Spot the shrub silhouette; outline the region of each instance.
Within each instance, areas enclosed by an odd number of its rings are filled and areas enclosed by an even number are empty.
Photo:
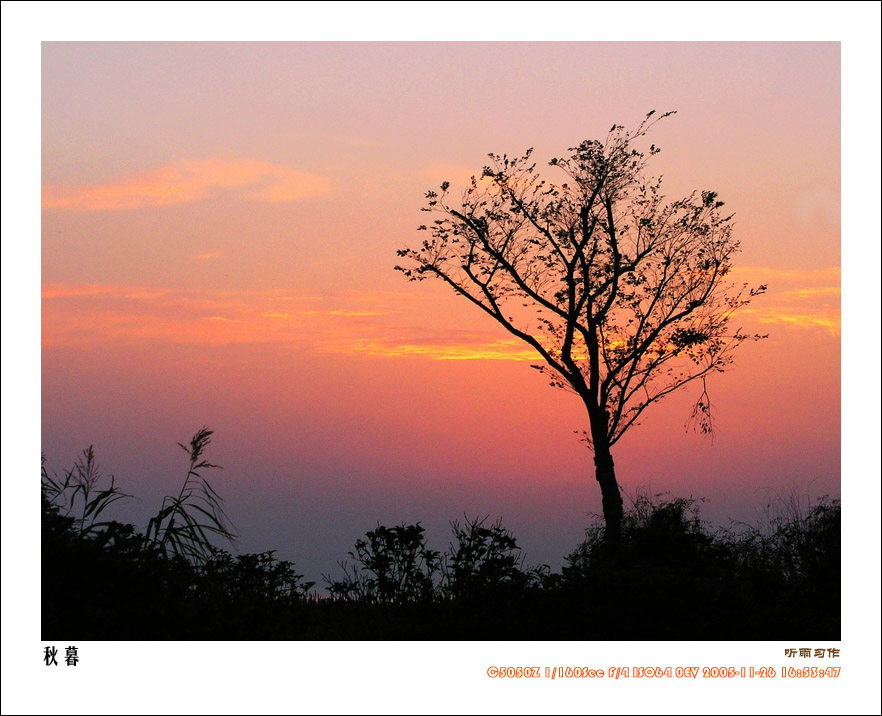
[[[542,578],[548,571],[548,567],[524,569],[524,556],[513,534],[503,527],[500,520],[488,527],[484,525],[488,517],[469,520],[466,516],[464,525],[457,521],[450,522],[454,538],[442,560],[443,582],[442,592],[448,599],[481,598],[500,595],[504,591],[517,591],[541,583]]]
[[[240,600],[253,600],[263,602],[290,602],[305,599],[315,582],[302,582],[303,575],[297,573],[293,562],[275,559],[273,550],[255,554],[246,554],[235,556],[224,550],[217,550],[199,567],[200,589],[203,596],[233,601]]]
[[[42,501],[41,549],[42,629],[44,638],[63,633],[78,638],[107,640],[125,638],[149,639],[180,638],[188,633],[178,619],[181,606],[186,604],[189,588],[193,581],[192,567],[183,558],[165,558],[131,525],[108,521],[100,530],[80,531],[75,518],[63,515],[44,497]]]
[[[808,595],[822,593],[838,602],[841,576],[841,501],[823,496],[811,507],[804,507],[796,496],[791,496],[789,500],[767,505],[765,520],[758,526],[738,524],[726,531],[725,537],[740,577],[779,582],[800,588]]]
[[[700,499],[639,494],[623,518],[622,545],[613,548],[603,537],[603,525],[597,519],[586,531],[586,538],[567,558],[556,585],[570,603],[578,602],[605,615],[584,638],[604,639],[781,639],[804,634],[839,639],[839,501],[823,500],[804,517],[781,515],[764,529],[742,525],[740,529],[710,531],[700,518]]]
[[[603,533],[605,528],[597,516],[586,532],[585,540],[565,559],[567,564],[561,572],[566,579],[577,580],[586,578],[591,570],[605,566],[624,566],[672,569],[691,569],[713,557],[715,539],[707,533],[700,517],[700,500],[693,498],[671,498],[663,494],[650,495],[639,491],[631,508],[625,512],[622,522],[622,537],[620,545],[611,546]]]
[[[391,528],[377,524],[377,528],[366,533],[366,539],[357,539],[354,551],[347,554],[355,561],[350,565],[346,561],[338,563],[344,573],[343,580],[335,581],[326,576],[329,591],[334,598],[371,603],[402,604],[431,601],[435,597],[437,576],[439,569],[439,552],[427,549],[423,526],[417,523],[412,525],[402,524]]]

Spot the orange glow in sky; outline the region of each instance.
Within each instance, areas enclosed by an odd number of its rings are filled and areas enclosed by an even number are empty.
[[[620,442],[615,458],[623,488],[710,497],[709,519],[747,518],[771,492],[832,493],[839,491],[840,211],[840,49],[838,43],[44,43],[42,49],[42,446],[52,469],[69,467],[81,449],[93,444],[103,465],[144,502],[130,507],[133,522],[162,494],[179,467],[174,446],[204,424],[216,430],[212,459],[226,467],[219,483],[248,551],[275,549],[316,580],[375,522],[421,521],[441,536],[448,521],[466,513],[502,517],[537,562],[557,563],[579,539],[589,512],[601,509],[590,456],[573,432],[587,427],[577,402],[528,368],[535,353],[441,285],[409,284],[394,269],[397,248],[418,243],[424,192],[447,180],[457,192],[487,164],[487,152],[520,155],[531,146],[542,176],[562,180],[546,162],[586,139],[605,137],[613,122],[633,127],[650,110],[677,110],[646,138],[663,149],[648,165],[670,199],[712,188],[735,214],[735,235],[743,245],[730,281],[770,288],[732,320],[733,328],[771,337],[739,347],[735,369],[708,381],[720,431],[713,443],[683,430],[696,395],[671,396]]]

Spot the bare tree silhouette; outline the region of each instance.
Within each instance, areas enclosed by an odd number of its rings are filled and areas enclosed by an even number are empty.
[[[615,544],[620,538],[623,507],[611,450],[628,429],[637,424],[646,409],[687,384],[698,380],[704,388],[693,412],[696,429],[707,434],[713,430],[705,377],[731,366],[733,349],[746,340],[762,338],[731,330],[731,315],[767,288],[730,285],[725,281],[740,245],[732,236],[732,215],[725,214],[715,191],[701,191],[668,203],[661,192],[661,179],[645,176],[646,161],[660,150],[653,144],[645,153],[634,146],[660,118],[653,110],[633,132],[615,124],[604,141],[586,140],[571,150],[571,156],[550,161],[568,180],[559,185],[539,177],[529,149],[521,158],[490,154],[491,164],[454,200],[448,181],[427,194],[424,210],[438,216],[430,225],[418,227],[430,234],[419,247],[398,250],[406,265],[395,267],[411,280],[440,279],[536,351],[545,362],[535,367],[550,377],[551,385],[575,392],[587,409],[589,429],[583,434],[594,453],[595,475],[602,493],[607,539]]]

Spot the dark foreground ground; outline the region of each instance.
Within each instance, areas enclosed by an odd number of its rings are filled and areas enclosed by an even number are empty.
[[[604,544],[600,527],[589,531],[559,574],[522,565],[514,538],[498,524],[488,528],[479,520],[455,528],[452,552],[442,555],[427,549],[419,526],[379,527],[358,543],[342,579],[329,580],[331,598],[318,598],[289,562],[276,560],[272,553],[234,556],[221,550],[202,563],[166,555],[128,525],[116,523],[83,534],[72,520],[44,503],[42,545],[42,639],[49,640],[734,640],[840,639],[840,502],[822,500],[808,515],[767,525],[767,529],[708,534],[689,500],[673,500],[644,506],[627,516],[624,543],[612,551]]]

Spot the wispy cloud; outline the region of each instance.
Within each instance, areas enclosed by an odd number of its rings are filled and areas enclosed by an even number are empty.
[[[159,207],[202,200],[215,191],[222,190],[234,191],[240,199],[264,202],[286,202],[330,192],[331,182],[326,177],[256,160],[220,158],[210,158],[205,160],[182,159],[150,171],[121,177],[111,183],[85,186],[47,185],[42,186],[42,207],[46,209],[92,212],[99,211],[115,211],[145,207]]]
[[[293,295],[287,290],[241,291],[208,291],[137,286],[79,285],[51,284],[42,287],[42,334],[44,347],[114,343],[160,343],[222,345],[251,343],[272,344],[296,344],[325,352],[337,352],[340,345],[377,330],[376,324],[390,321],[408,300],[389,294]]]
[[[820,329],[839,336],[841,329],[841,272],[838,266],[818,269],[775,269],[763,267],[740,267],[732,271],[732,279],[755,285],[763,283],[768,285],[768,292],[763,296],[758,298],[740,312],[742,316],[755,320],[764,325],[777,324],[791,328]]]

